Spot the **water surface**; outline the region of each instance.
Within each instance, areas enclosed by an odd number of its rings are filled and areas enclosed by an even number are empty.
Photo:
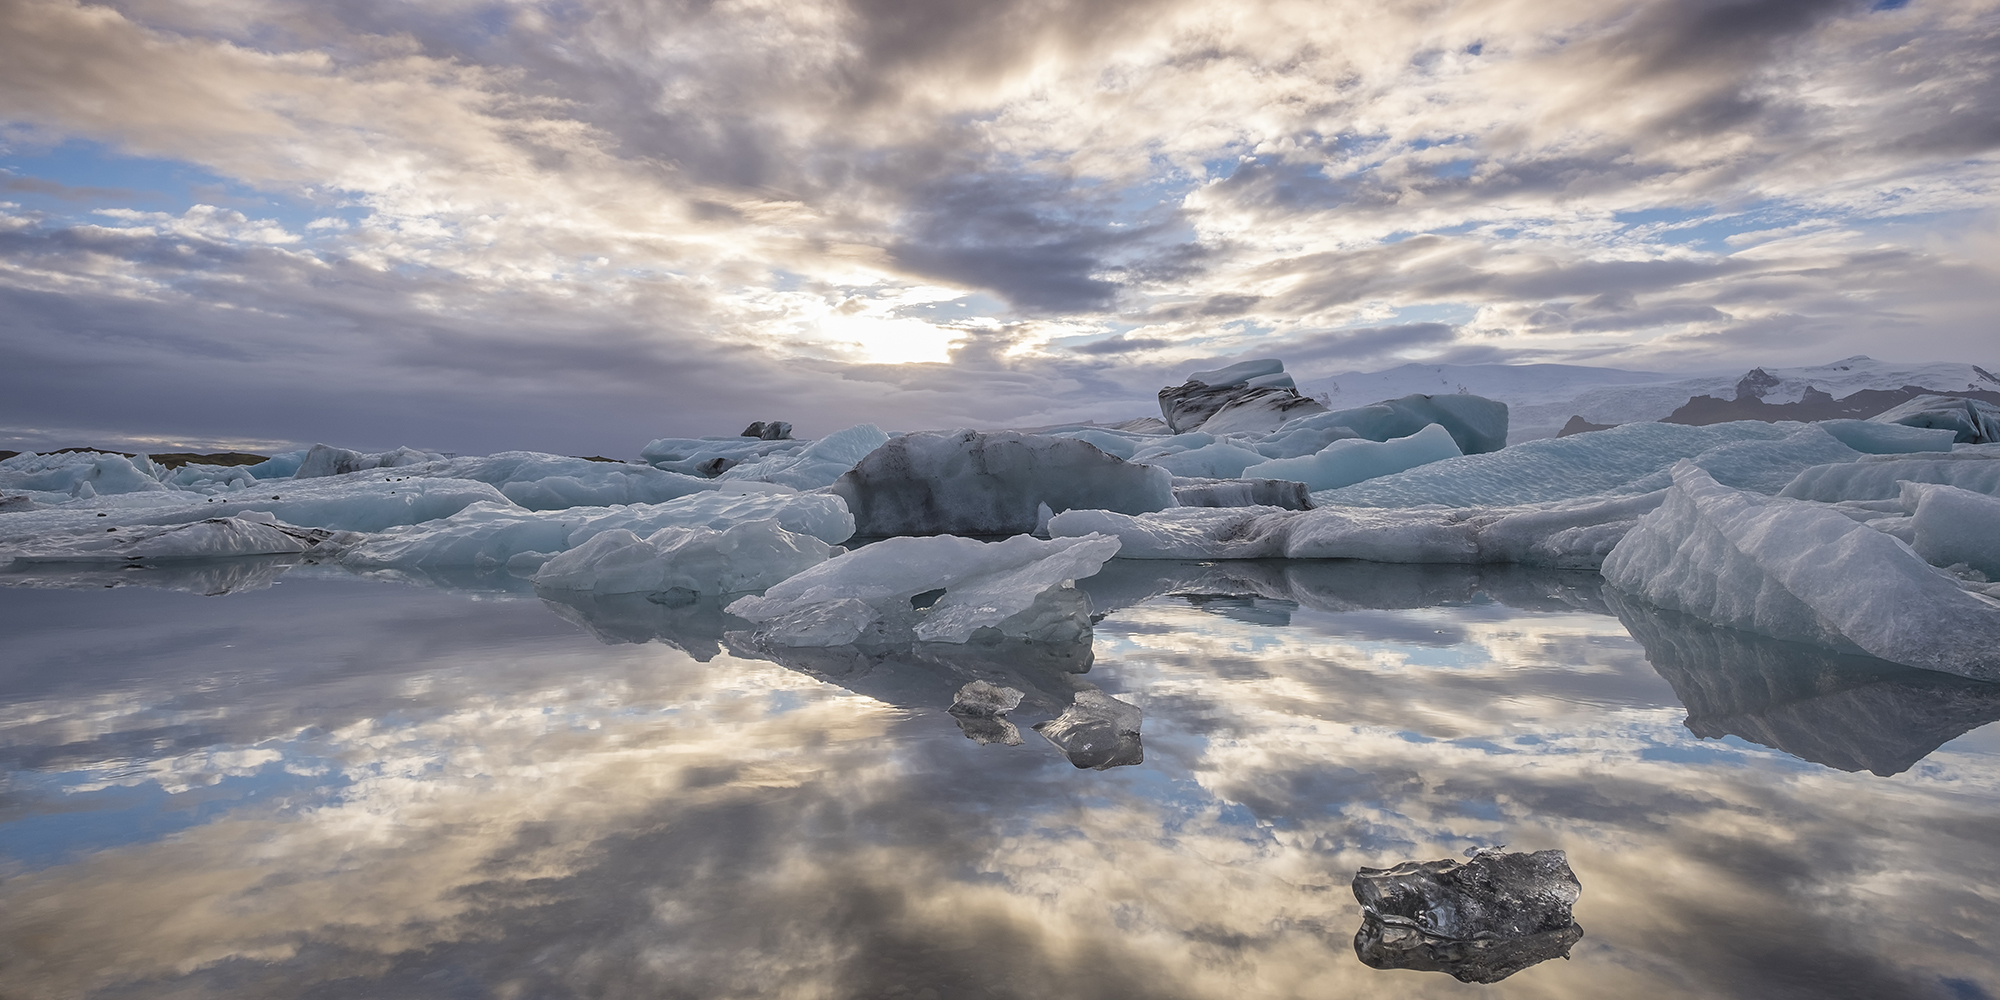
[[[163,572],[47,570],[0,594],[0,997],[1936,997],[2000,996],[2000,726],[2000,688],[1730,633],[1604,594],[1595,575],[1346,564],[1114,564],[1083,585],[1104,615],[1087,649],[928,646],[894,651],[759,651],[711,606],[668,607],[635,598],[545,600],[501,580],[368,580],[274,561]],[[1355,957],[1355,870],[1497,847],[1564,850],[1583,888],[1573,951],[1486,987],[1429,972],[1371,970]],[[1082,690],[1098,690],[1145,710],[1141,763],[1079,769],[1030,727],[1059,713]],[[946,710],[958,685],[976,676],[1022,689],[1018,746],[975,743]]]

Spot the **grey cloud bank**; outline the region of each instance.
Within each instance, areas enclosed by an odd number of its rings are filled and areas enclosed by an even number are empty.
[[[0,445],[334,440],[357,446],[625,454],[659,433],[732,433],[752,419],[787,418],[808,435],[866,420],[900,428],[1019,425],[1147,414],[1154,389],[1220,357],[1284,355],[1304,377],[1404,362],[1571,362],[1665,371],[1811,363],[1854,354],[1989,364],[2000,239],[1995,201],[2000,3],[1944,0],[1880,9],[1859,3],[1389,4],[1058,3],[308,4],[261,0],[229,6],[4,0],[0,16]],[[230,185],[241,205],[173,179],[181,167]]]

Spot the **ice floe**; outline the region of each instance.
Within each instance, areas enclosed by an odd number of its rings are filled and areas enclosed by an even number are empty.
[[[954,536],[897,537],[866,545],[797,574],[758,596],[744,597],[728,605],[727,612],[762,625],[759,637],[782,646],[829,646],[914,637],[917,641],[966,642],[984,628],[1000,636],[1048,642],[1072,641],[1091,627],[1089,598],[1065,584],[1095,574],[1119,549],[1118,539],[1101,536],[1045,540],[1019,535],[995,543]],[[935,602],[919,608],[919,595],[935,595]]]
[[[953,534],[968,535],[1009,535],[1034,531],[1041,521],[1040,507],[1059,513],[1076,507],[1135,513],[1173,507],[1172,475],[1159,467],[1125,462],[1082,441],[1031,434],[963,430],[946,434],[912,434],[889,440],[833,483],[832,492],[846,501],[861,536]]]
[[[2000,602],[1966,590],[1955,577],[1926,562],[1909,545],[1824,504],[1768,496],[1724,486],[1692,462],[1680,462],[1672,471],[1674,484],[1657,510],[1643,518],[1607,556],[1601,570],[1608,583],[1658,606],[1691,614],[1716,624],[1984,680],[2000,680]]]

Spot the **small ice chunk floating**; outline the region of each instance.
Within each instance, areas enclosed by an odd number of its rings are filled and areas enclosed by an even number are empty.
[[[1469,861],[1405,862],[1386,869],[1361,867],[1351,885],[1364,914],[1353,943],[1359,960],[1372,968],[1444,972],[1466,983],[1491,984],[1548,959],[1567,956],[1584,932],[1571,913],[1582,889],[1562,850],[1506,853],[1498,849],[1473,849]]]
[[[1140,729],[1144,715],[1140,708],[1093,690],[1077,692],[1074,702],[1058,717],[1036,724],[1033,728],[1057,747],[1076,768],[1100,770],[1143,763]]]
[[[984,680],[976,679],[960,688],[949,711],[967,737],[983,745],[996,744],[1019,746],[1023,741],[1018,729],[1005,716],[1021,704],[1025,693],[1014,688],[996,685]]]

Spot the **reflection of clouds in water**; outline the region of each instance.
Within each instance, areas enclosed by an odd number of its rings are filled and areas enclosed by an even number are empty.
[[[1457,854],[1471,842],[1566,848],[1585,887],[1577,916],[1590,930],[1571,963],[1550,963],[1508,979],[1505,996],[1808,996],[1851,986],[1859,996],[1942,996],[1939,975],[1997,985],[1976,939],[2000,909],[1990,833],[1999,786],[1989,762],[1950,747],[1895,780],[1825,771],[1738,743],[1694,742],[1681,728],[1682,711],[1613,618],[1559,611],[1452,616],[1467,638],[1447,652],[1340,633],[1341,617],[1307,610],[1281,631],[1167,602],[1128,609],[1100,626],[1094,683],[1146,710],[1146,765],[1079,773],[1047,747],[976,747],[941,710],[909,714],[778,667],[722,655],[703,666],[664,646],[521,640],[473,650],[453,638],[357,676],[332,672],[312,699],[347,710],[340,724],[302,732],[295,715],[252,698],[177,717],[221,753],[275,745],[291,758],[325,762],[347,784],[288,802],[249,805],[152,843],[106,850],[1,882],[0,939],[12,989],[39,998],[133,980],[132,996],[187,990],[217,997],[287,994],[359,975],[384,992],[434,993],[452,981],[500,995],[868,996],[898,984],[951,996],[1469,996],[1476,990],[1437,975],[1373,972],[1353,960],[1354,869]],[[124,696],[38,698],[42,730],[106,734],[157,722],[191,672],[131,682]],[[380,626],[399,614],[392,600],[352,606],[348,632]],[[532,603],[464,610],[489,628]],[[352,638],[337,659],[385,651]],[[1415,610],[1411,628],[1449,614]]]

